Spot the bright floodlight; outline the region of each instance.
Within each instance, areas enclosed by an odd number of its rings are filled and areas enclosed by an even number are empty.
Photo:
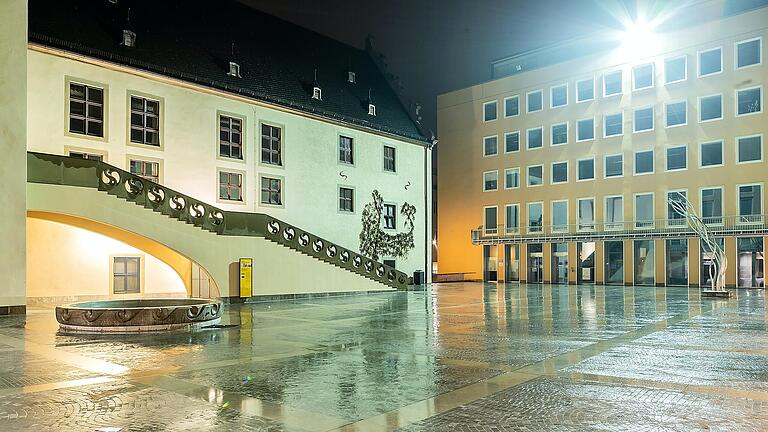
[[[622,35],[622,49],[624,56],[628,59],[637,59],[649,56],[653,54],[656,48],[656,36],[651,25],[643,21],[627,23],[626,28]]]

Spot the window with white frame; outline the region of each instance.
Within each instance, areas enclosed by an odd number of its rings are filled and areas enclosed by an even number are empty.
[[[757,38],[739,42],[736,45],[736,68],[738,69],[760,64],[761,63],[762,39],[760,38]]]
[[[484,215],[484,229],[487,233],[491,233],[495,234],[497,232],[498,224],[498,211],[497,207],[494,206],[490,207],[486,207],[483,209]]]
[[[219,199],[223,200],[238,201],[243,201],[242,188],[242,175],[243,174],[223,171],[219,171]]]
[[[131,159],[129,162],[129,170],[131,174],[139,176],[154,182],[159,183],[159,170],[160,172],[159,162],[135,159]]]
[[[587,119],[577,120],[577,142],[582,141],[593,140],[595,133],[594,118]]]
[[[563,123],[555,124],[551,126],[551,145],[555,146],[558,145],[567,144],[568,138],[568,123]]]
[[[565,106],[568,104],[568,97],[567,84],[563,84],[558,86],[552,87],[550,89],[550,104],[551,108],[555,108]]]
[[[483,191],[496,191],[498,188],[498,171],[494,170],[495,171],[487,171],[483,173]]]
[[[737,116],[759,113],[762,112],[762,87],[754,87],[752,88],[744,89],[736,91],[737,107]]]
[[[551,166],[551,183],[554,184],[568,183],[568,161],[561,161],[559,162],[553,162]]]
[[[542,231],[543,225],[543,202],[536,202],[534,203],[528,203],[527,209],[528,211],[528,232],[538,232]]]
[[[603,84],[603,96],[606,97],[614,95],[621,94],[623,90],[622,87],[622,82],[623,78],[621,69],[604,75]]]
[[[383,214],[383,225],[384,229],[396,229],[396,204],[387,204],[385,203],[382,210]]]
[[[483,118],[485,122],[493,121],[497,119],[497,101],[491,101],[483,104]]]
[[[83,151],[69,151],[67,156],[80,159],[94,160],[99,161],[103,161],[104,157],[102,154],[91,153]]]
[[[527,149],[535,149],[543,147],[543,130],[540,126],[539,128],[535,128],[527,130]]]
[[[652,228],[654,225],[654,197],[653,193],[642,193],[635,195],[634,200],[635,228]]]
[[[339,153],[339,162],[346,164],[353,165],[354,163],[354,139],[350,137],[339,135],[338,145]]]
[[[519,204],[509,204],[505,206],[505,222],[507,233],[513,233],[519,231]]]
[[[666,171],[674,171],[683,170],[687,169],[687,147],[683,145],[683,146],[668,147],[666,150]]]
[[[504,117],[511,117],[519,115],[519,95],[508,97],[504,99]]]
[[[671,58],[665,60],[665,84],[670,84],[687,80],[687,56],[684,55],[679,57]]]
[[[676,191],[667,191],[667,224],[670,226],[680,226],[685,224],[686,217],[677,212],[672,205],[673,201],[683,202],[684,203],[687,198],[687,191],[683,190]]]
[[[568,230],[568,200],[559,200],[557,201],[552,201],[551,205],[552,207],[552,232],[563,232]]]
[[[654,172],[654,150],[648,150],[646,151],[639,151],[635,152],[634,156],[635,162],[635,175],[644,174],[649,174]]]
[[[518,188],[520,185],[520,170],[519,166],[514,168],[506,168],[504,171],[505,185],[505,189],[509,189]]]
[[[113,256],[112,271],[113,282],[112,286],[114,294],[137,294],[141,292],[141,257],[123,257]]]
[[[758,184],[750,184],[746,185],[740,185],[737,187],[738,193],[738,202],[740,221],[743,222],[752,222],[758,220],[758,216],[761,215],[762,201],[762,185]]]
[[[138,96],[130,95],[130,139],[132,143],[144,144],[154,146],[160,146],[160,101]]]
[[[595,174],[594,157],[589,159],[583,159],[577,161],[577,181],[587,180],[591,180],[595,178]]]
[[[396,148],[394,147],[385,145],[383,148],[383,165],[384,171],[389,172],[396,172]]]
[[[340,186],[338,190],[339,208],[337,209],[341,212],[350,213],[354,213],[354,189],[347,187]]]
[[[649,63],[647,64],[639,65],[634,67],[632,71],[633,75],[633,90],[635,91],[650,88],[654,86],[654,63]]]
[[[617,154],[615,155],[606,155],[604,159],[604,172],[606,178],[617,177],[623,177],[623,154]]]
[[[665,111],[666,127],[670,127],[679,126],[687,124],[687,101],[680,101],[678,102],[671,102],[665,104]]]
[[[520,150],[520,134],[519,130],[514,132],[509,132],[504,134],[505,142],[505,153],[516,152]]]
[[[741,163],[758,162],[762,161],[762,135],[752,135],[754,136],[743,137],[739,137],[736,139],[737,143],[737,162]]]
[[[276,126],[265,124],[261,124],[261,162],[265,164],[282,166],[282,129]]]
[[[590,79],[581,80],[576,83],[577,102],[581,102],[593,100],[595,97],[595,84],[593,78],[588,78]]]
[[[595,226],[595,215],[594,198],[579,198],[578,201],[578,230],[594,230]]]
[[[268,205],[283,205],[283,195],[282,180],[279,178],[265,176],[261,176],[260,195],[260,203]]]
[[[722,95],[718,94],[717,95],[703,96],[699,98],[699,121],[703,122],[722,119],[723,115],[723,106]]]
[[[721,141],[704,142],[700,146],[700,167],[723,166],[723,142]]]
[[[98,137],[104,137],[104,118],[105,112],[104,89],[75,82],[69,82],[69,132],[79,134]]]
[[[723,212],[723,191],[721,187],[710,187],[708,188],[702,188],[700,193],[701,195],[701,207],[702,221],[706,224],[720,224],[724,221],[722,220]]]
[[[494,156],[498,154],[498,136],[489,136],[483,138],[483,152],[484,156]]]
[[[527,185],[530,187],[543,185],[543,165],[536,165],[534,166],[529,166],[527,170]]]
[[[715,48],[709,50],[698,52],[698,58],[699,68],[698,75],[701,77],[712,75],[722,72],[722,48]]]
[[[527,112],[530,113],[541,111],[543,108],[543,90],[538,90],[527,93]]]
[[[651,105],[651,107],[639,108],[634,110],[634,127],[633,131],[638,132],[649,131],[654,129],[654,109]]]
[[[242,119],[221,114],[219,117],[219,156],[236,159],[243,159]]]
[[[623,228],[624,211],[623,206],[623,196],[605,196],[605,212],[604,216],[605,228],[607,230],[619,230]]]
[[[623,134],[623,113],[620,112],[615,114],[609,114],[605,115],[604,120],[604,137],[618,136]]]

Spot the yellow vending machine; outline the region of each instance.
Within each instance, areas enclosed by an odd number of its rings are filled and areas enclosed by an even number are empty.
[[[240,278],[239,280],[240,284],[239,286],[240,298],[248,298],[252,296],[252,268],[253,258],[239,258],[239,274]]]

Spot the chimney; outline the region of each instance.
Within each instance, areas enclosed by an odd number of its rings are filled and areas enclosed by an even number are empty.
[[[128,47],[134,47],[136,42],[136,38],[137,36],[135,32],[131,30],[130,17],[130,8],[128,8],[126,22],[125,27],[122,31],[122,41],[121,45]]]

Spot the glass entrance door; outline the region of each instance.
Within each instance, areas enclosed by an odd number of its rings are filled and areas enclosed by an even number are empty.
[[[552,243],[552,255],[551,259],[552,265],[552,283],[557,284],[568,284],[568,243]]]
[[[764,287],[764,266],[763,241],[762,237],[748,237],[744,238],[737,238],[737,263],[738,287]]]
[[[496,245],[484,245],[484,281],[491,281],[495,282],[498,278],[497,265],[498,265],[497,258],[497,249],[498,249]]]
[[[519,269],[520,259],[519,255],[520,251],[520,244],[507,244],[504,249],[505,257],[505,281],[519,281]]]
[[[604,243],[605,257],[605,283],[615,285],[624,285],[624,266],[623,241],[607,241]]]
[[[666,284],[670,286],[688,286],[688,239],[668,239],[666,242]]]
[[[577,245],[577,262],[578,266],[577,273],[577,281],[579,284],[586,283],[595,283],[595,242],[579,242]]]
[[[543,279],[543,249],[542,244],[528,244],[528,283],[541,283]]]
[[[701,254],[700,287],[707,289],[714,289],[713,281],[716,276],[716,269],[714,265],[714,252],[708,248],[706,244],[702,240],[701,245]],[[721,250],[724,249],[724,238],[718,238],[714,240],[718,243]]]

